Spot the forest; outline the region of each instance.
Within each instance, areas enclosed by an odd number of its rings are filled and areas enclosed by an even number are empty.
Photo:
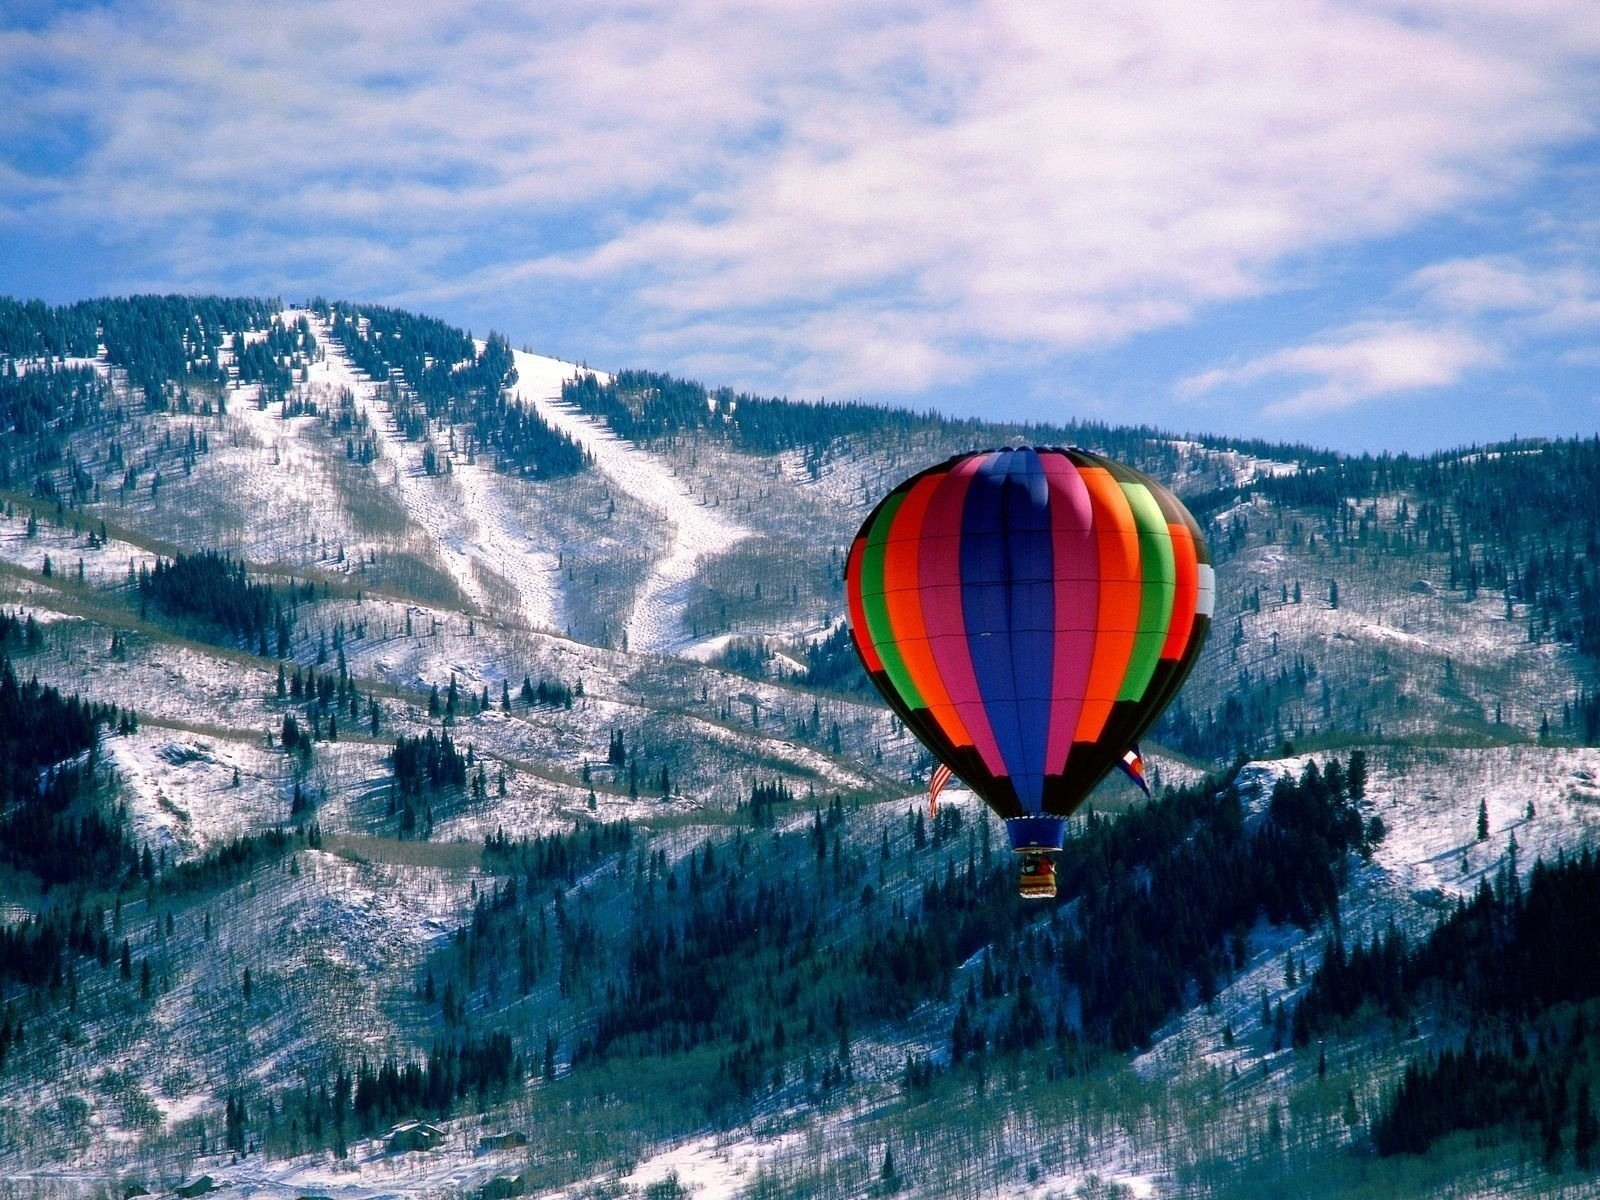
[[[1559,1170],[1563,1145],[1570,1146],[1578,1170],[1591,1170],[1600,1129],[1589,1097],[1600,1066],[1600,960],[1587,951],[1600,921],[1600,859],[1591,848],[1553,863],[1537,861],[1522,881],[1513,847],[1506,865],[1416,944],[1394,929],[1347,948],[1339,938],[1329,943],[1292,1020],[1294,1041],[1301,1045],[1365,1020],[1411,1021],[1428,1009],[1462,1031],[1457,1043],[1409,1064],[1372,1134],[1380,1154],[1419,1153],[1450,1132],[1507,1125],[1538,1141],[1542,1158]]]
[[[844,453],[853,440],[892,445],[912,434],[936,433],[941,439],[993,444],[1002,441],[1083,445],[1102,450],[1151,470],[1170,470],[1177,458],[1166,436],[1149,428],[1131,429],[1087,421],[1063,426],[1039,424],[1008,426],[854,402],[813,401],[758,397],[649,371],[622,370],[604,385],[592,374],[583,374],[563,387],[563,398],[606,422],[621,437],[647,445],[669,443],[679,435],[700,432],[727,437],[740,452],[764,456],[797,449],[813,479],[830,459]]]
[[[0,650],[0,859],[37,877],[47,887],[66,884],[110,882],[136,855],[124,818],[96,777],[97,747],[100,729],[117,721],[112,707],[61,694],[54,686],[41,685],[36,678],[20,681],[11,657]],[[0,635],[21,628],[9,615],[0,626]],[[0,645],[13,638],[0,636]]]
[[[855,1038],[932,1000],[951,1011],[949,1070],[980,1071],[987,1060],[1028,1052],[1035,1060],[1077,1064],[1089,1049],[1123,1050],[1146,1042],[1158,1024],[1182,1006],[1210,995],[1238,966],[1245,933],[1259,918],[1311,927],[1330,916],[1347,862],[1383,834],[1360,813],[1365,764],[1357,758],[1276,781],[1259,820],[1245,820],[1246,800],[1231,781],[1172,791],[1115,821],[1092,816],[1079,824],[1062,857],[1062,895],[1054,905],[1024,906],[1014,894],[1011,857],[991,845],[988,824],[946,807],[932,822],[914,809],[892,840],[885,827],[872,854],[843,800],[797,796],[779,784],[753,784],[746,829],[704,842],[674,865],[661,850],[637,847],[625,823],[516,843],[497,835],[486,844],[485,866],[504,877],[417,985],[447,1025],[469,1028],[553,980],[560,995],[594,1009],[594,1021],[566,1050],[578,1072],[604,1062],[716,1054],[704,1116],[733,1121],[761,1097],[798,1086],[822,1094],[852,1077]],[[565,895],[578,875],[609,859],[605,872],[629,900],[627,925],[611,933],[590,898]],[[774,809],[810,814],[804,836],[771,833]],[[889,876],[910,868],[921,880],[911,892],[891,886]],[[959,968],[981,950],[984,965],[958,989]]]
[[[170,615],[196,618],[211,626],[215,635],[240,643],[266,658],[271,635],[278,657],[287,657],[295,619],[293,589],[285,597],[269,584],[251,582],[245,564],[209,550],[190,555],[180,553],[170,560],[158,559],[153,567],[141,566],[136,577],[141,607],[152,603]]]

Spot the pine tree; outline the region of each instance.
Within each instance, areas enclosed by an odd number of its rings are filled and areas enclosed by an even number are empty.
[[[1367,781],[1367,759],[1365,751],[1358,749],[1351,752],[1346,773],[1346,783],[1349,796],[1352,801],[1360,802],[1365,796]]]

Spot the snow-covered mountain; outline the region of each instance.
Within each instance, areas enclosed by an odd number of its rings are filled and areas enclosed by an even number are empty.
[[[839,1195],[1158,1195],[1338,1190],[1366,1170],[1393,1194],[1424,1194],[1440,1177],[1487,1194],[1548,1183],[1514,1151],[1440,1157],[1420,1176],[1365,1162],[1369,1130],[1406,1063],[1455,1035],[1448,1019],[1353,1029],[1314,1052],[1280,1044],[1262,1015],[1299,999],[1334,930],[1353,943],[1393,927],[1419,936],[1484,882],[1593,845],[1600,816],[1600,748],[1587,588],[1600,564],[1586,502],[1556,508],[1525,472],[1581,480],[1600,459],[1584,444],[1495,448],[1424,460],[1343,460],[1310,451],[1099,427],[1020,429],[726,395],[639,372],[602,373],[380,307],[153,299],[0,312],[1,600],[16,674],[117,710],[82,764],[95,778],[60,819],[100,807],[125,838],[126,868],[54,887],[15,846],[0,871],[0,897],[16,947],[71,911],[98,932],[33,979],[13,953],[0,976],[0,1172],[46,1194],[168,1187],[206,1173],[244,1194]],[[1067,952],[1074,908],[986,925],[951,898],[985,881],[992,851],[982,806],[959,791],[932,823],[920,816],[928,757],[873,697],[841,642],[843,550],[871,504],[904,474],[961,449],[1028,440],[1098,445],[1173,480],[1206,524],[1218,562],[1219,611],[1205,658],[1147,756],[1161,785],[1231,775],[1248,826],[1266,820],[1275,779],[1365,755],[1366,793],[1350,801],[1385,832],[1342,859],[1339,917],[1235,929],[1213,994],[1193,981],[1133,1053],[1117,1053],[1080,1027],[1073,981],[1027,975]],[[439,1143],[407,1154],[381,1136],[402,1116],[434,1121]],[[704,989],[657,979],[692,943]],[[1056,1030],[1004,1049],[1030,1003]],[[951,1030],[971,1017],[984,1052],[962,1063]],[[1130,807],[1127,785],[1108,782],[1092,802],[1101,814]],[[259,606],[223,621],[210,586]],[[397,739],[426,765],[406,776]]]

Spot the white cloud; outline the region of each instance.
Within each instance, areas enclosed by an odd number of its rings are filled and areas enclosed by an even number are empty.
[[[1532,267],[1514,256],[1486,256],[1451,260],[1423,268],[1412,275],[1408,287],[1429,304],[1446,311],[1471,316],[1508,315],[1524,319],[1522,324],[1539,331],[1556,331],[1600,325],[1600,277],[1582,265],[1573,262],[1556,267]]]
[[[65,12],[41,30],[0,32],[0,147],[0,203],[0,231],[83,230],[123,247],[134,275],[195,287],[254,280],[291,290],[419,300],[503,289],[572,289],[592,298],[593,316],[639,345],[674,348],[680,362],[715,362],[781,391],[883,392],[973,375],[996,360],[1097,346],[1189,319],[1208,305],[1273,289],[1285,262],[1385,234],[1512,186],[1544,152],[1592,128],[1591,97],[1576,66],[1588,52],[1587,0],[1548,1],[1534,17],[1478,16],[1411,4],[1154,0],[1045,9],[1016,0],[871,0],[754,4],[739,0],[648,0],[608,9],[574,3],[485,6],[462,0],[381,13],[359,0],[277,5],[179,0],[155,14],[134,5]],[[1491,263],[1479,277],[1418,281],[1460,305],[1516,302]],[[1374,364],[1370,381],[1305,403],[1353,403],[1388,374]],[[33,153],[63,129],[83,131],[69,152]]]
[[[1542,308],[1547,299],[1539,278],[1519,261],[1509,257],[1479,257],[1432,264],[1413,273],[1409,286],[1431,304],[1450,311],[1474,315],[1485,313],[1526,312]]]
[[[1322,340],[1273,352],[1237,366],[1209,370],[1181,382],[1179,395],[1196,396],[1278,377],[1311,381],[1304,387],[1267,404],[1262,411],[1269,417],[1296,417],[1342,409],[1396,394],[1443,387],[1458,383],[1471,369],[1498,364],[1501,352],[1472,333],[1460,328],[1430,328],[1402,322],[1372,322],[1353,326]]]

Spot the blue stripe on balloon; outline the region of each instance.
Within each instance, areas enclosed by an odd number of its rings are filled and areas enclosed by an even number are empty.
[[[973,476],[962,518],[961,575],[964,622],[977,684],[1010,779],[1025,812],[1041,811],[1051,704],[1054,628],[1053,546],[1050,523],[1048,482],[1036,451],[1025,449],[994,453]]]

